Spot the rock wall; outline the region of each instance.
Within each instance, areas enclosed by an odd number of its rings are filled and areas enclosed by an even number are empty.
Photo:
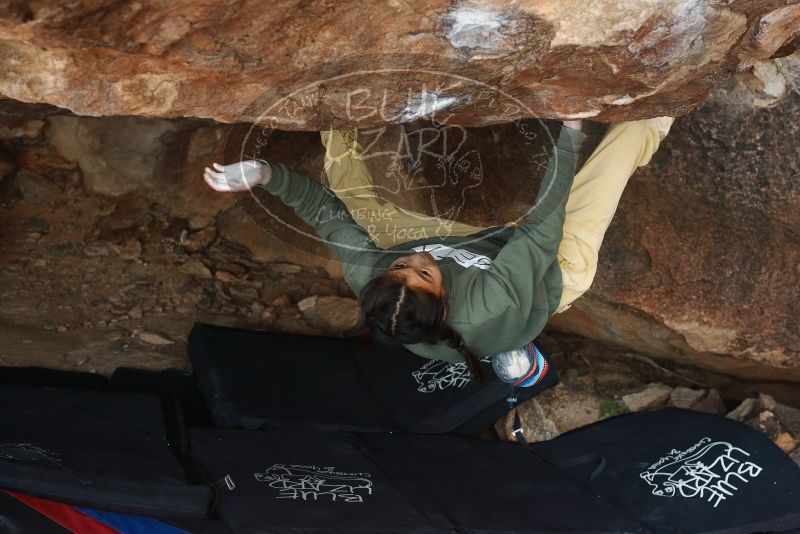
[[[272,239],[248,219],[237,225],[237,215],[242,213],[234,196],[216,194],[201,181],[202,166],[221,159],[228,126],[193,120],[166,120],[131,117],[91,118],[65,115],[58,110],[0,101],[0,303],[0,366],[36,366],[110,374],[118,367],[161,369],[170,367],[187,368],[186,337],[194,321],[317,335],[346,335],[353,327],[356,305],[343,281],[318,267],[324,264],[316,255],[284,253],[281,241]],[[253,252],[239,244],[243,234],[253,236]]]
[[[257,199],[216,194],[200,180],[202,168],[212,161],[234,161],[251,125],[223,125],[206,119],[82,118],[48,106],[32,106],[0,101],[0,301],[0,345],[15,348],[11,362],[23,364],[28,353],[52,366],[76,366],[98,347],[122,346],[155,332],[178,344],[193,320],[312,333],[344,333],[331,318],[351,323],[353,312],[336,318],[336,305],[352,312],[353,304],[336,262],[322,244],[277,224],[268,211],[302,229],[289,210],[265,193]],[[599,273],[591,292],[551,323],[551,330],[595,339],[619,350],[700,367],[749,380],[800,381],[800,153],[800,103],[798,57],[760,63],[716,89],[701,109],[678,119],[653,161],[632,178],[602,251]],[[416,184],[397,189],[409,176],[387,173],[388,162],[374,157],[367,161],[388,199],[422,212],[441,210],[473,225],[497,225],[525,213],[549,148],[545,125],[532,121],[478,128],[460,128],[417,121],[376,131],[363,139],[371,152],[379,155],[421,131],[415,150],[424,145],[428,160],[420,162],[417,178],[435,181],[441,160],[466,161],[481,168],[480,188],[457,180],[448,181],[433,194]],[[316,132],[271,132],[264,156],[320,178],[323,152]],[[181,346],[145,344],[146,360],[155,367],[182,359]],[[421,134],[436,137],[447,131],[450,145],[437,155]],[[597,142],[604,127],[594,124],[591,138]],[[529,147],[519,133],[537,133]],[[42,338],[39,349],[24,342]],[[96,362],[103,369],[113,368],[113,362]]]
[[[589,296],[552,322],[554,327],[664,358],[689,362],[750,379],[800,380],[800,170],[800,96],[797,72],[781,80],[769,78],[758,83],[749,73],[718,89],[701,109],[679,120],[649,165],[636,173],[625,193],[602,250],[599,273]],[[764,94],[771,83],[784,86],[785,98],[777,102]],[[797,60],[786,60],[772,66],[786,73]]]
[[[118,0],[72,0],[62,3],[10,0],[0,5],[0,94],[22,101],[50,103],[84,115],[136,115],[152,117],[208,117],[224,122],[267,120],[275,114],[282,130],[316,130],[334,123],[357,122],[361,127],[406,122],[438,112],[438,119],[466,125],[486,125],[526,117],[567,118],[591,117],[605,121],[683,114],[705,99],[708,91],[735,72],[796,48],[800,17],[800,4],[787,0],[748,1],[658,0],[627,2],[616,0],[467,0],[390,1],[378,5],[350,0],[320,2],[232,0],[204,3],[191,0],[122,2]]]

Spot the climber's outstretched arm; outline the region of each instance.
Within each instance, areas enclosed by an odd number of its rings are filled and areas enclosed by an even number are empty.
[[[353,220],[347,208],[333,192],[303,174],[291,170],[284,165],[251,160],[225,166],[214,164],[214,170],[206,168],[204,177],[209,186],[218,191],[232,192],[249,190],[255,187],[262,187],[272,194],[277,196],[287,205],[293,208],[296,214],[312,227],[327,246],[336,252],[342,264],[346,280],[357,295],[372,273],[379,251],[366,231]]]
[[[527,324],[529,318],[545,309],[552,313],[558,304],[558,294],[553,295],[551,302],[542,302],[536,298],[536,290],[547,272],[553,267],[561,238],[565,215],[565,206],[575,171],[579,150],[585,136],[581,131],[567,127],[563,127],[541,183],[533,208],[516,229],[506,244],[500,251],[489,269],[482,271],[470,293],[471,306],[478,308],[484,303],[504,302],[506,306],[514,307],[514,316],[519,318],[522,324]],[[497,299],[495,295],[505,295],[504,299]],[[499,310],[487,310],[488,314]]]

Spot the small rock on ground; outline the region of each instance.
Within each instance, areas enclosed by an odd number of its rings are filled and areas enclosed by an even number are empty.
[[[314,296],[307,297],[299,301],[297,304],[298,309],[303,312],[312,308],[316,303],[319,297],[318,295],[312,295]]]
[[[135,238],[131,238],[122,245],[116,248],[116,252],[121,259],[128,260],[132,260],[140,257],[142,253],[142,247],[140,241]]]
[[[776,404],[774,411],[781,423],[783,429],[793,435],[796,439],[800,439],[800,409],[780,404]]]
[[[738,421],[742,421],[749,417],[754,411],[756,407],[757,402],[755,398],[750,398],[744,400],[740,405],[733,410],[727,414],[727,417]]]
[[[636,412],[663,406],[668,400],[672,392],[672,388],[663,384],[657,383],[650,383],[644,390],[623,396],[621,399],[630,412]]]
[[[798,444],[797,440],[787,432],[781,432],[773,441],[783,451],[788,454],[795,450],[797,448]]]
[[[706,396],[695,403],[692,407],[693,410],[699,411],[712,414],[721,415],[725,414],[725,408],[718,390],[716,389],[710,389]]]
[[[772,411],[763,411],[744,421],[749,426],[767,435],[771,440],[776,440],[781,431],[780,424]]]
[[[703,398],[705,394],[705,390],[700,389],[700,390],[683,387],[676,387],[671,393],[669,401],[669,405],[675,407],[688,409],[695,405],[699,400]]]
[[[236,275],[230,272],[222,270],[219,270],[214,273],[215,277],[221,281],[227,283],[232,283],[238,281]]]
[[[170,345],[174,343],[173,341],[159,334],[148,332],[140,332],[139,335],[139,339],[145,343],[152,345],[161,346],[166,345]]]
[[[355,299],[332,296],[324,296],[322,297],[311,297],[301,300],[298,305],[304,320],[311,327],[318,328],[324,332],[333,335],[340,335],[349,333],[355,330],[360,324],[360,308],[358,303]]]
[[[216,230],[212,225],[201,230],[188,235],[188,237],[184,240],[183,245],[185,250],[190,253],[195,253],[208,247],[212,242],[216,236]]]
[[[302,267],[299,265],[288,263],[284,263],[278,262],[276,263],[272,263],[270,266],[273,272],[281,274],[296,274],[302,272]]]
[[[601,418],[600,407],[602,400],[592,389],[569,384],[565,381],[558,385],[543,392],[531,401],[521,403],[516,409],[520,415],[523,425],[523,434],[529,442],[533,442],[551,438],[568,431],[596,422]],[[513,424],[515,411],[511,410],[497,422],[496,427],[500,436],[508,440]]]
[[[24,169],[17,171],[16,182],[21,194],[25,200],[47,200],[55,197],[60,194],[60,188],[42,176]]]
[[[560,434],[555,422],[548,417],[542,407],[536,399],[532,399],[517,406],[516,410],[519,415],[524,437],[529,443],[544,441],[554,438]],[[512,434],[514,417],[515,412],[513,409],[507,416],[498,420],[494,426],[499,436],[506,441],[517,441],[517,438]]]
[[[771,395],[763,393],[759,393],[758,398],[757,396],[758,409],[762,411],[765,410],[772,410],[776,407],[777,403],[774,397]]]
[[[212,275],[208,268],[199,260],[194,258],[185,262],[179,269],[179,271],[185,274],[202,278],[210,278]]]

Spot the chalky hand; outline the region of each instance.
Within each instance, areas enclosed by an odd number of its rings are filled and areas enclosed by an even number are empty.
[[[271,177],[271,168],[265,161],[247,160],[227,165],[213,164],[213,169],[206,167],[204,171],[204,178],[207,184],[214,190],[224,192],[236,192],[249,190],[258,185],[266,185]]]

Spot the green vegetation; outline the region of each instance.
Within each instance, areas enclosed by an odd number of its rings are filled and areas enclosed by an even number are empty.
[[[613,399],[607,399],[600,401],[599,411],[601,419],[616,416],[628,412],[627,407],[622,403]]]

